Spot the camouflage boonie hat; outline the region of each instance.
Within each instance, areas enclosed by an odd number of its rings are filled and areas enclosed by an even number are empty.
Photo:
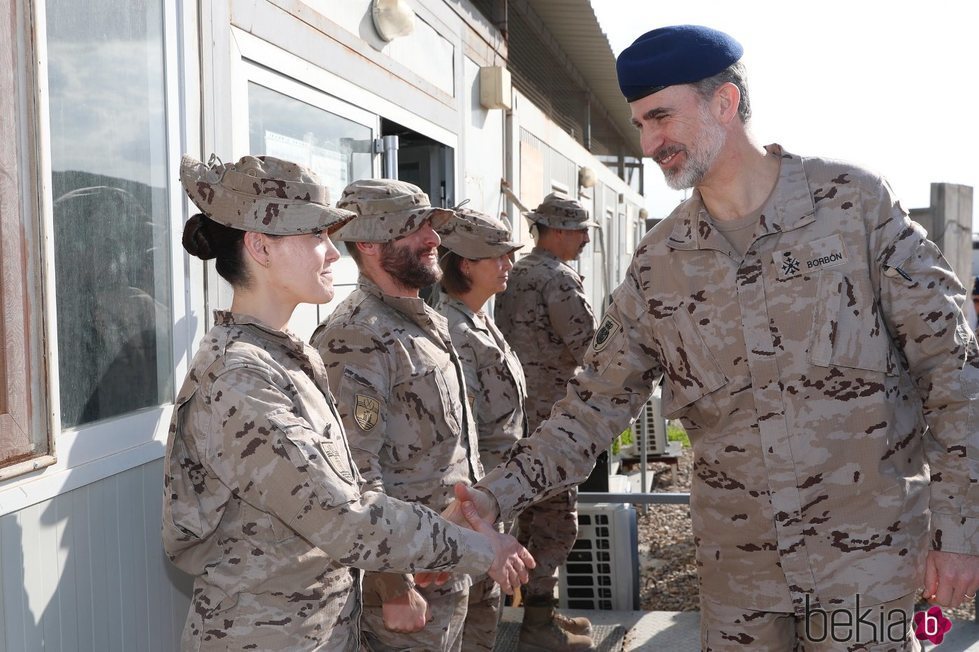
[[[586,228],[600,226],[595,222],[589,219],[588,213],[579,202],[556,193],[552,193],[546,196],[543,201],[536,209],[523,214],[529,221],[552,228],[568,230],[581,230]]]
[[[456,209],[456,216],[438,231],[443,247],[467,259],[476,260],[499,257],[521,248],[524,245],[512,242],[510,228],[502,221],[480,212],[469,209]]]
[[[236,164],[224,164],[215,155],[205,164],[188,155],[181,158],[180,180],[190,199],[210,219],[231,228],[277,235],[288,235],[310,233],[335,227],[353,218],[353,213],[331,207],[329,189],[320,183],[314,172],[297,164],[270,156],[244,156]]]
[[[428,196],[418,186],[394,179],[365,179],[353,182],[344,189],[337,207],[355,212],[356,216],[337,232],[337,239],[347,242],[389,242],[408,235],[419,229],[430,218],[433,229],[438,229],[447,223],[454,215],[453,211],[432,206]]]

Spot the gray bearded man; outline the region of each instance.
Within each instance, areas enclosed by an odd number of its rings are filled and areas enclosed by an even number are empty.
[[[747,130],[750,108],[739,43],[726,34],[695,25],[655,29],[636,40],[618,59],[619,82],[640,133],[644,153],[658,163],[672,188],[693,188],[693,194],[642,239],[580,371],[538,432],[516,445],[507,463],[489,472],[472,493],[490,521],[584,480],[598,456],[638,411],[662,378],[664,414],[681,420],[690,436],[695,463],[690,505],[700,574],[702,647],[706,650],[804,649],[920,649],[909,624],[917,592],[938,605],[953,606],[974,597],[979,576],[979,349],[962,311],[966,291],[921,227],[912,222],[884,179],[852,164],[791,154],[775,143],[762,148]],[[857,603],[899,619],[896,627],[825,632],[826,612],[855,610]]]

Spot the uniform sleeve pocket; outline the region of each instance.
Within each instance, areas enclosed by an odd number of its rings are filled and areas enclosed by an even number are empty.
[[[289,411],[280,411],[268,415],[269,422],[283,435],[288,456],[299,470],[307,474],[311,490],[321,505],[326,508],[339,506],[359,499],[359,491],[355,480],[356,476],[345,444],[339,433],[331,432],[329,428],[322,433],[316,433]]]
[[[897,361],[881,316],[880,307],[870,287],[869,281],[851,278],[839,272],[823,271],[819,273],[810,335],[809,360],[814,365],[825,367],[832,366],[866,370],[895,376],[898,370]]]
[[[663,393],[663,408],[666,418],[688,417],[688,426],[709,426],[721,418],[716,404],[710,395],[725,385],[728,381],[685,310],[681,308],[663,323],[663,327],[672,331],[662,336],[664,368]]]

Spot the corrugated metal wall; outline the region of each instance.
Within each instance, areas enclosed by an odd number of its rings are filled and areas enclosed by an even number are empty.
[[[0,517],[0,650],[14,652],[49,650],[106,652],[176,651],[188,608],[191,580],[170,565],[163,552],[160,537],[162,498],[162,459],[58,496],[54,499]]]

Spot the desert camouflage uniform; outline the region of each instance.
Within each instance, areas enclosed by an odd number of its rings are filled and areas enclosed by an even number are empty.
[[[549,415],[555,403],[564,396],[567,382],[579,369],[595,330],[594,316],[583,290],[581,279],[577,272],[548,251],[535,246],[531,253],[517,262],[511,272],[507,289],[497,296],[496,317],[500,330],[516,352],[523,366],[528,388],[526,411],[531,432]],[[577,488],[573,487],[533,506],[519,515],[519,538],[535,558],[537,565],[525,590],[528,599],[552,596],[556,580],[553,572],[565,562],[577,536]]]
[[[166,453],[163,540],[166,553],[181,570],[196,576],[190,612],[181,642],[183,650],[359,650],[360,631],[359,572],[348,565],[378,570],[458,567],[470,572],[484,572],[494,559],[487,543],[461,527],[446,529],[435,513],[418,506],[395,505],[382,493],[359,493],[360,477],[352,462],[340,418],[330,397],[323,362],[312,348],[284,332],[269,329],[247,316],[216,311],[216,326],[207,334],[178,395]]]
[[[661,376],[665,416],[681,419],[691,438],[695,460],[691,509],[703,597],[732,607],[803,614],[806,602],[826,608],[853,604],[857,592],[868,607],[909,595],[920,586],[928,543],[936,550],[979,554],[979,352],[961,311],[964,289],[936,247],[908,217],[884,181],[856,167],[832,161],[790,155],[774,144],[768,150],[782,161],[771,210],[761,216],[756,239],[742,259],[710,224],[697,192],[644,238],[586,357],[586,364],[539,433],[517,444],[521,452],[481,482],[496,496],[503,518],[527,505],[535,494],[552,492],[586,478],[597,456],[639,410]]]
[[[455,482],[471,483],[482,475],[474,426],[465,395],[464,376],[444,318],[418,298],[401,298],[383,294],[374,282],[361,275],[358,288],[313,332],[312,343],[324,357],[331,386],[337,388],[341,417],[349,435],[352,454],[368,488],[440,511],[451,502]],[[420,649],[444,650],[459,649],[470,578],[459,574],[443,586],[417,589],[444,619],[434,621],[416,634],[396,634],[383,629],[381,603],[413,587],[412,577],[389,573],[366,573],[364,578],[365,630],[373,647],[406,647],[413,645]]]
[[[528,434],[525,410],[526,386],[519,360],[491,319],[483,312],[475,313],[463,302],[447,294],[442,294],[437,309],[447,319],[452,340],[463,367],[469,401],[474,413],[477,426],[480,460],[484,468],[489,469],[501,463],[514,443]],[[471,588],[464,635],[465,650],[493,650],[502,598],[499,586],[487,576],[475,578]]]

